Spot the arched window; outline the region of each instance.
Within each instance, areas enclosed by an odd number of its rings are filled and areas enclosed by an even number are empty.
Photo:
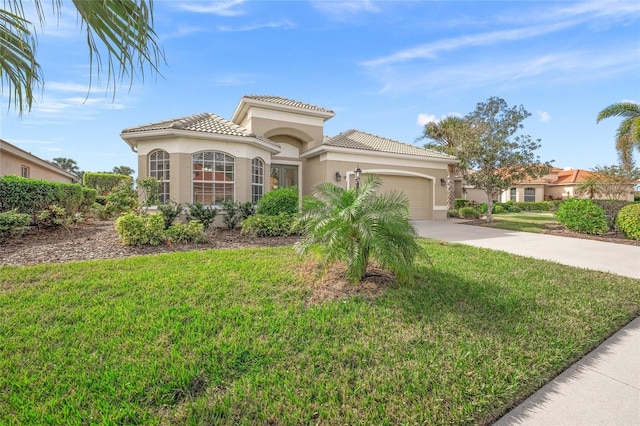
[[[516,201],[516,188],[511,188],[510,191],[510,201]]]
[[[150,153],[149,158],[149,176],[155,178],[159,183],[158,204],[166,204],[170,199],[170,157],[169,153],[163,150],[157,150]]]
[[[192,155],[192,196],[193,202],[199,202],[205,205],[219,205],[225,200],[234,200],[235,180],[235,161],[233,157],[222,152],[208,151],[204,151]]]
[[[252,160],[251,174],[252,190],[252,203],[255,205],[263,194],[264,190],[264,162],[259,158],[257,157]]]
[[[536,197],[535,196],[535,192],[536,194],[535,188],[525,188],[524,191],[524,202],[535,202]]]

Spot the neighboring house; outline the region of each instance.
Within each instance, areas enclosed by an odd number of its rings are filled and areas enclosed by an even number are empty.
[[[171,200],[183,204],[195,202],[218,205],[224,200],[251,201],[255,203],[265,192],[282,187],[297,186],[301,196],[312,194],[316,185],[326,181],[351,189],[355,184],[354,170],[359,167],[363,176],[373,173],[382,177],[382,190],[400,190],[409,198],[411,219],[434,219],[446,217],[447,203],[446,187],[441,184],[447,176],[447,164],[458,163],[455,157],[354,130],[348,130],[334,137],[324,137],[324,123],[335,115],[333,111],[305,103],[275,96],[243,96],[230,121],[210,113],[199,114],[123,129],[121,136],[138,156],[139,177],[149,176],[157,178],[161,185],[161,202]]]
[[[559,200],[578,197],[585,198],[589,198],[588,194],[577,195],[576,191],[576,187],[594,173],[580,169],[570,169],[552,168],[548,174],[536,179],[532,179],[524,182],[517,183],[511,188],[500,195],[499,201],[504,202],[510,201],[519,202],[533,202],[549,200]],[[461,178],[458,179],[459,184],[456,188],[456,197],[463,198],[481,203],[486,202],[486,194],[482,191],[472,187],[463,184]],[[635,183],[629,183],[629,189],[625,194],[625,201],[634,201],[634,187]],[[606,198],[601,194],[595,194],[595,198]]]
[[[0,176],[16,175],[22,177],[50,181],[54,182],[69,183],[76,181],[78,177],[53,164],[48,162],[5,141],[0,138]]]

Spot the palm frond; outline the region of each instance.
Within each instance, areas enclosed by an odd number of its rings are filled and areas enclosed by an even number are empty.
[[[10,10],[0,10],[0,85],[3,93],[5,84],[9,87],[9,96],[8,109],[13,105],[21,114],[25,109],[30,110],[34,101],[34,91],[41,86],[42,80],[41,69],[36,59],[36,40],[31,30],[31,24],[19,14],[15,14]]]

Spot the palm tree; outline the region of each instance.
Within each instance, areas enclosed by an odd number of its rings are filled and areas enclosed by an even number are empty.
[[[296,247],[299,254],[303,255],[313,246],[318,245],[323,256],[322,263],[325,267],[339,261],[344,261],[346,265],[345,275],[348,280],[354,283],[360,282],[365,275],[370,258],[375,259],[381,267],[392,271],[401,282],[413,282],[413,263],[420,249],[415,239],[416,232],[408,220],[408,201],[402,193],[393,191],[377,194],[382,181],[379,177],[371,175],[366,177],[357,189],[346,190],[327,182],[319,185],[312,202],[307,203],[300,221],[303,227],[303,237]]]
[[[443,152],[450,155],[458,156],[462,145],[469,130],[468,122],[463,118],[454,116],[450,116],[444,118],[438,122],[430,122],[425,125],[421,139],[429,139],[433,142],[424,145],[425,148]],[[447,183],[448,209],[454,209],[454,193],[455,189],[454,176],[459,169],[458,164],[448,164]]]
[[[134,174],[135,170],[127,166],[117,166],[113,168],[112,172],[115,174],[120,174],[130,176]]]
[[[144,66],[150,66],[152,72],[158,72],[158,64],[164,60],[164,54],[158,43],[156,34],[153,29],[152,0],[97,0],[83,1],[73,0],[73,4],[77,11],[79,24],[86,32],[91,71],[96,69],[96,77],[106,64],[109,84],[113,83],[114,96],[117,82],[129,78],[132,85],[134,76],[138,73],[144,78]],[[9,104],[13,103],[20,115],[26,110],[30,111],[34,100],[34,93],[44,85],[43,75],[36,57],[37,35],[36,27],[28,18],[22,0],[5,0],[0,8],[0,84],[3,89],[6,83],[9,93]],[[42,30],[45,23],[45,14],[42,0],[33,0],[34,8]],[[52,14],[60,17],[63,0],[52,0]]]
[[[68,172],[77,176],[80,172],[76,161],[72,159],[59,157],[52,159],[52,163],[56,164],[59,167]]]
[[[619,155],[621,163],[625,168],[629,169],[633,167],[633,146],[640,152],[640,105],[632,102],[620,102],[607,107],[600,112],[597,117],[597,122],[615,116],[620,116],[624,118],[617,130],[616,137],[616,149]]]

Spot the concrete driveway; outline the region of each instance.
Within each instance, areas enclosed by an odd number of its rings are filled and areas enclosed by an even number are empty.
[[[552,261],[563,264],[577,267],[613,273],[624,276],[635,278],[640,278],[640,246],[635,246],[559,236],[512,231],[469,225],[465,225],[463,221],[450,219],[438,221],[422,220],[412,222],[421,237],[465,244],[485,248],[503,251],[529,257]]]

